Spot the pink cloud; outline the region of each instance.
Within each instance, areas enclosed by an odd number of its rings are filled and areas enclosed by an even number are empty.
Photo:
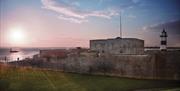
[[[84,11],[76,8],[76,7],[69,4],[63,3],[65,2],[58,3],[53,0],[41,0],[43,5],[43,8],[53,11],[59,14],[58,18],[61,19],[66,20],[77,23],[87,22],[89,20],[86,18],[91,17],[99,17],[109,19],[113,18],[111,17],[119,14],[118,13],[118,12],[114,10],[110,9],[108,9],[105,11],[101,10],[103,11]]]

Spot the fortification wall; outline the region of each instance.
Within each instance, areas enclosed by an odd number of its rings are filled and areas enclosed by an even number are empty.
[[[70,57],[64,60],[59,61],[63,70],[64,71],[69,72],[73,72],[91,74],[97,74],[114,76],[127,77],[136,78],[153,79],[154,65],[155,56],[147,55],[123,55],[119,56],[104,56],[93,58],[95,57]]]
[[[131,38],[117,38],[115,39],[98,40],[90,40],[90,49],[93,50],[98,51],[103,53],[118,54],[143,54],[144,52],[144,41],[139,39]]]
[[[98,56],[91,55],[93,56],[78,55],[70,56],[66,58],[61,59],[57,58],[47,58],[49,59],[44,58],[40,58],[40,60],[36,59],[28,61],[23,61],[17,64],[19,65],[23,65],[27,64],[34,67],[46,68],[55,70],[59,70],[67,72],[71,72],[87,74],[92,74],[107,75],[111,76],[128,77],[132,78],[149,79],[161,79],[176,80],[180,80],[180,51],[160,52],[161,51],[154,52],[150,51],[152,52],[147,52],[146,55],[108,55],[110,54]]]
[[[179,79],[180,81],[180,51],[160,51],[156,53],[155,52],[156,59],[154,60],[156,60],[154,64],[154,70],[155,68],[154,72],[155,76],[158,80],[159,78],[168,79],[172,79],[177,80]]]

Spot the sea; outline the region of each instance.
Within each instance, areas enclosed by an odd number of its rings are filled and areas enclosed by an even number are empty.
[[[32,58],[33,56],[34,55],[39,54],[39,48],[12,48],[12,49],[13,51],[17,51],[19,52],[10,52],[10,50],[11,48],[0,48],[0,62],[9,62],[22,60],[26,58]]]
[[[9,62],[22,60],[26,58],[31,58],[35,55],[39,54],[40,50],[44,50],[59,49],[71,49],[74,47],[46,47],[32,48],[4,48],[0,47],[0,62]],[[10,52],[10,50],[17,51],[19,52]]]

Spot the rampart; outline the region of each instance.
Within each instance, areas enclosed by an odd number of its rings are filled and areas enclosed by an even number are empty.
[[[87,52],[86,54],[82,53],[77,55],[70,55],[66,58],[50,57],[52,58],[45,58],[39,57],[41,58],[35,58],[32,60],[21,61],[15,64],[17,64],[23,66],[28,65],[34,67],[44,68],[49,69],[58,70],[66,72],[72,72],[86,74],[95,74],[113,76],[126,77],[142,79],[159,79],[176,80],[180,80],[180,51],[148,51],[143,55],[116,55],[104,54],[100,56],[98,56],[91,54],[89,56]]]

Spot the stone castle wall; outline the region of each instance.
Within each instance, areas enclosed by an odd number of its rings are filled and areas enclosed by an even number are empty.
[[[87,74],[96,74],[114,76],[124,77],[148,79],[161,79],[176,80],[180,80],[180,51],[156,52],[152,51],[148,52],[144,55],[113,55],[105,54],[98,57],[99,56],[94,56],[80,55],[69,56],[69,57],[61,59],[57,58],[52,58],[48,59],[44,58],[40,60],[36,60],[28,62],[29,61],[21,61],[23,62],[27,62],[31,66],[56,70],[59,70],[67,72],[71,72]],[[19,63],[19,65],[23,65],[26,63]]]
[[[143,54],[144,52],[144,40],[137,39],[133,38],[117,38],[113,39],[109,39],[95,40],[90,40],[90,49],[96,51],[102,52],[103,53],[118,54]]]
[[[166,52],[166,51],[163,52],[164,51],[155,53],[156,59],[155,58],[154,68],[155,70],[154,71],[155,77],[160,78],[175,79],[179,79],[180,81],[180,51],[170,51]]]

